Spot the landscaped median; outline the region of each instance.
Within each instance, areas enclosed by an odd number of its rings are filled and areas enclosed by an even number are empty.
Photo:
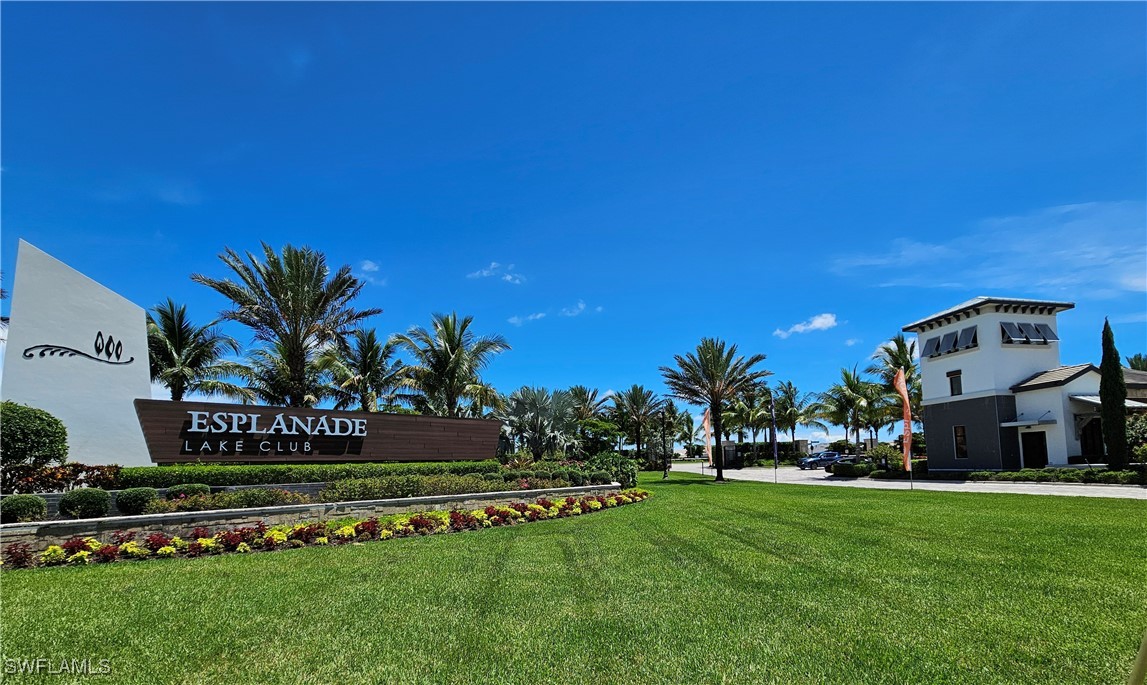
[[[187,539],[157,530],[145,535],[132,531],[115,531],[104,542],[93,536],[75,536],[58,545],[51,545],[37,554],[27,543],[11,543],[3,551],[3,568],[8,569],[200,556],[229,553],[245,553],[304,547],[311,545],[345,544],[509,526],[551,519],[572,517],[642,501],[649,496],[648,490],[632,489],[608,494],[551,499],[539,497],[530,502],[521,501],[469,510],[438,510],[370,518],[349,518],[271,526],[260,520],[253,525],[214,531],[206,527],[196,527]]]

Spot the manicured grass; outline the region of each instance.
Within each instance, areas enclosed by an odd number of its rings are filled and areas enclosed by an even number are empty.
[[[0,621],[5,658],[110,658],[114,674],[97,682],[164,683],[461,683],[616,682],[643,683],[1123,683],[1147,621],[1147,502],[1067,497],[867,490],[747,483],[711,484],[711,478],[677,473],[664,485],[657,473],[640,483],[656,493],[648,501],[583,517],[451,535],[259,554],[11,572],[0,575]]]

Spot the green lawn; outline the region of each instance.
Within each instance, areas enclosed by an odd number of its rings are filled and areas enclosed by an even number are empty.
[[[81,682],[182,683],[912,683],[1124,683],[1147,620],[1147,502],[1069,497],[890,491],[745,483],[713,485],[709,479],[679,473],[663,485],[658,474],[641,479],[656,494],[648,501],[577,518],[459,534],[260,554],[9,572],[0,575],[2,646],[5,658],[110,658],[114,674]],[[69,682],[56,676],[36,682]]]

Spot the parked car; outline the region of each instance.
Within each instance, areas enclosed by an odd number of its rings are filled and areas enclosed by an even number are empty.
[[[838,452],[826,451],[811,454],[798,460],[797,465],[802,470],[819,468],[835,462],[840,456]]]
[[[845,456],[837,459],[832,462],[827,464],[824,468],[825,472],[833,473],[833,467],[837,464],[848,464],[871,463],[871,459],[855,456]]]

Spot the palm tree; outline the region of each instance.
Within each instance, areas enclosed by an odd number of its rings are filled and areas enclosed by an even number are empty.
[[[1127,365],[1131,370],[1147,371],[1147,356],[1142,353],[1138,353],[1134,355],[1126,357]]]
[[[577,445],[577,426],[575,402],[569,391],[559,390],[551,392],[546,389],[525,386],[511,393],[501,416],[512,438],[524,442],[535,460],[541,459],[547,454]]]
[[[228,247],[220,258],[237,279],[217,279],[194,273],[192,279],[215,290],[231,301],[232,307],[220,313],[222,318],[243,324],[253,331],[255,340],[268,346],[265,350],[282,356],[281,363],[274,363],[286,374],[280,380],[286,384],[281,395],[288,406],[309,406],[306,398],[313,396],[313,388],[309,387],[319,350],[336,343],[365,318],[380,313],[380,309],[355,310],[351,305],[364,286],[345,265],[332,274],[323,254],[308,247],[296,248],[287,244],[279,255],[267,244],[263,243],[263,260],[248,252],[245,257]]]
[[[320,354],[319,363],[322,369],[329,373],[332,381],[330,393],[335,399],[335,409],[346,409],[356,405],[361,411],[374,412],[380,411],[380,403],[387,409],[394,409],[394,391],[401,381],[404,371],[403,363],[399,360],[392,360],[395,350],[393,341],[380,341],[374,329],[355,329],[342,343],[329,347]]]
[[[699,438],[704,428],[695,425],[694,417],[687,411],[681,411],[678,415],[677,423],[675,428],[676,432],[674,440],[685,445],[686,456],[689,456],[692,446]]]
[[[737,345],[726,346],[726,342],[711,338],[703,338],[694,352],[673,357],[678,368],[660,367],[665,383],[675,397],[693,405],[707,406],[710,410],[716,436],[717,469],[716,480],[722,483],[724,462],[721,439],[723,429],[722,416],[725,406],[733,401],[750,387],[770,374],[768,370],[752,368],[765,360],[764,354],[754,354],[747,358],[737,355]]]
[[[824,409],[818,404],[816,393],[807,393],[801,394],[791,381],[786,381],[778,384],[774,394],[776,405],[775,411],[778,430],[790,432],[792,442],[795,448],[796,439],[795,435],[798,425],[827,431],[827,427],[820,419]]]
[[[478,337],[471,329],[473,316],[458,317],[455,311],[448,315],[433,314],[431,331],[415,325],[407,333],[394,336],[394,341],[412,355],[415,363],[408,367],[403,385],[415,392],[402,396],[422,412],[458,418],[462,413],[462,400],[481,397],[490,397],[490,388],[481,381],[480,373],[494,356],[511,347],[500,335]]]
[[[586,423],[599,419],[603,415],[607,408],[609,400],[609,396],[599,396],[599,390],[580,385],[574,385],[568,391],[574,403],[575,416],[578,423],[578,431],[579,441],[584,443]]]
[[[147,329],[151,380],[161,384],[170,390],[172,401],[182,401],[186,393],[196,393],[209,396],[220,395],[246,402],[253,401],[254,395],[242,387],[223,379],[242,375],[242,364],[222,359],[228,352],[237,354],[241,351],[238,342],[214,328],[214,322],[203,326],[193,324],[187,314],[185,305],[178,305],[170,298],[147,313]]]
[[[317,360],[318,352],[310,351],[304,363],[304,376],[301,382],[294,377],[287,361],[288,353],[278,342],[263,348],[256,349],[249,354],[246,365],[242,367],[239,374],[246,382],[246,389],[255,399],[268,405],[312,408],[331,394],[331,386],[321,364]]]
[[[874,362],[866,368],[865,372],[878,376],[887,391],[895,392],[894,380],[898,371],[903,368],[908,389],[910,406],[914,419],[919,421],[922,396],[922,388],[915,340],[908,341],[903,333],[899,333],[886,343],[882,344],[873,357]]]
[[[828,389],[819,399],[823,409],[822,418],[845,428],[846,438],[849,430],[856,430],[856,444],[860,443],[860,431],[864,426],[863,416],[873,396],[872,383],[864,380],[855,367],[851,371],[846,368],[841,370],[841,381]]]
[[[754,462],[758,457],[757,434],[771,425],[771,415],[769,403],[769,389],[762,384],[752,386],[735,401],[725,413],[723,419],[728,425],[731,421],[739,430],[749,430],[753,445],[753,456]]]
[[[617,411],[624,419],[625,425],[633,431],[637,461],[641,463],[642,455],[641,450],[643,429],[656,415],[658,411],[662,409],[664,402],[651,391],[635,383],[631,388],[612,396]]]

